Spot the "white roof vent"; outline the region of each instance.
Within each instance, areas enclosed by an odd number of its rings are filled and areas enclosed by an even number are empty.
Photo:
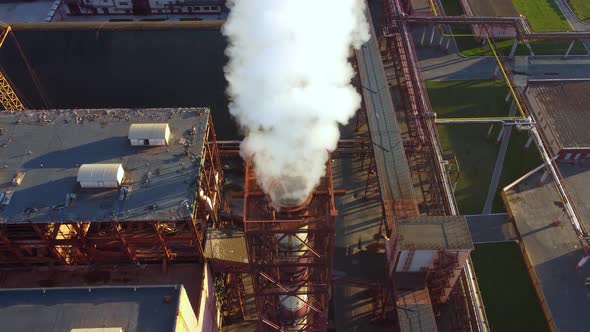
[[[80,184],[82,188],[117,188],[122,182],[124,175],[122,164],[84,164],[80,166],[78,173],[77,180]]]
[[[169,127],[167,123],[145,123],[141,124],[131,124],[128,135],[131,145],[136,146],[157,146],[168,145],[170,136],[170,131]]]

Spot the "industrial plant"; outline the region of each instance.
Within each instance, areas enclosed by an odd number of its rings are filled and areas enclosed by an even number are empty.
[[[531,0],[528,8],[519,0],[261,0],[179,1],[60,0],[32,5],[17,1],[0,9],[0,138],[0,319],[3,331],[133,332],[212,331],[306,332],[337,331],[479,332],[498,331],[586,331],[582,318],[590,302],[590,243],[586,179],[590,173],[590,111],[586,108],[590,87],[590,23],[579,0]]]

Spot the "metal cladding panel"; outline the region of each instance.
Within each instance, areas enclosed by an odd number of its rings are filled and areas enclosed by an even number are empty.
[[[436,251],[434,250],[417,250],[414,255],[411,263],[408,270],[410,272],[418,272],[424,269],[429,268],[433,261],[434,255]]]
[[[144,145],[143,142],[145,140],[149,140],[149,145],[164,145],[168,143],[170,135],[170,131],[169,127],[167,123],[144,123],[140,124],[131,124],[129,130],[128,137],[132,145]]]
[[[404,250],[400,252],[398,260],[397,260],[395,272],[402,272],[403,270],[404,265],[408,256],[408,250]]]
[[[218,332],[218,323],[216,320],[218,309],[216,305],[217,302],[215,292],[215,282],[214,277],[210,269],[208,264],[205,264],[203,271],[204,272],[202,286],[200,301],[199,312],[197,319],[198,325],[196,331],[205,331]]]
[[[82,164],[78,171],[77,180],[83,188],[99,188],[103,187],[110,188],[116,187],[121,184],[124,175],[124,171],[121,164]]]
[[[192,306],[184,287],[180,287],[180,294],[178,311],[175,332],[198,332],[198,324],[199,320],[196,316],[192,308]],[[203,317],[200,320],[208,318],[207,317]]]
[[[410,256],[410,250],[401,250],[399,257],[396,267],[396,272],[419,272],[429,267],[432,263],[434,255],[436,251],[434,250],[419,250],[415,251]],[[411,260],[408,262],[407,260]]]

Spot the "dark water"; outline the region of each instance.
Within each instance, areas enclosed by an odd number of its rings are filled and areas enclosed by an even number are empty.
[[[224,52],[226,41],[219,30],[192,29],[140,30],[17,30],[6,41],[0,50],[0,64],[27,106],[32,109],[47,108],[181,107],[204,106],[211,108],[218,139],[235,139],[239,137],[236,127],[228,112],[227,99],[224,92],[226,84],[223,74],[223,67],[226,62]],[[18,49],[16,39],[30,65],[31,71]],[[35,86],[35,75],[39,86]]]

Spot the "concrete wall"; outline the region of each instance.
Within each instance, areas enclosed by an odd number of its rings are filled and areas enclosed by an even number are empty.
[[[177,316],[175,332],[198,332],[198,322],[184,287],[182,287],[180,291],[180,295],[179,306]]]
[[[214,279],[207,263],[205,263],[203,274],[202,289],[200,301],[198,320],[197,327],[197,331],[201,332],[218,332],[220,327],[220,312],[216,302]]]

